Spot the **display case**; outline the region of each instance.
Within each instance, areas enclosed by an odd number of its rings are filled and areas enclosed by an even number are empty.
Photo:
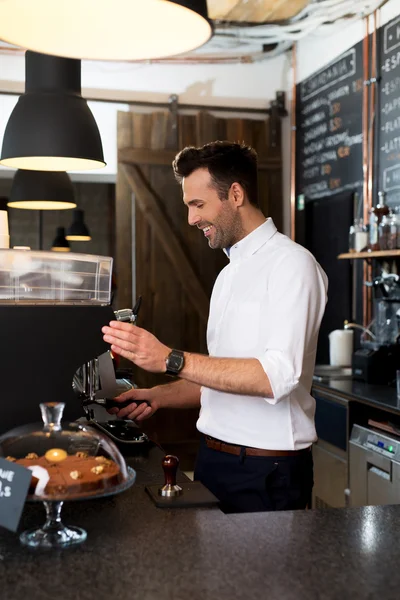
[[[55,303],[74,304],[109,304],[111,299],[111,280],[113,259],[109,257],[76,253],[60,254],[53,252],[22,250],[0,250],[0,303],[32,303],[51,304]]]

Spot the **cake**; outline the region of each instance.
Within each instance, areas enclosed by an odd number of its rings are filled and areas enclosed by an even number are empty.
[[[73,455],[68,455],[65,451],[58,449],[52,449],[42,456],[38,456],[32,452],[22,459],[15,459],[11,457],[6,457],[10,460],[25,467],[42,467],[47,471],[49,478],[40,497],[47,497],[52,500],[58,497],[78,498],[96,494],[106,491],[122,482],[123,478],[120,468],[114,461],[103,456],[89,456],[83,452],[78,452]],[[33,475],[29,492],[34,495],[38,479]]]

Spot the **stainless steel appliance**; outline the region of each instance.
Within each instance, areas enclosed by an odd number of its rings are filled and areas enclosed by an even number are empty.
[[[400,503],[400,438],[389,434],[355,424],[352,429],[349,447],[350,506],[394,504]]]
[[[312,498],[312,508],[343,507],[347,504],[346,490],[348,486],[347,422],[348,418],[348,402],[333,395],[327,389],[313,388],[312,393],[316,401],[315,421],[318,440],[313,446],[314,474],[314,484]]]

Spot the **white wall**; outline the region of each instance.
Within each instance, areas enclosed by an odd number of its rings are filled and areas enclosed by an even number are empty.
[[[125,63],[82,61],[82,84],[84,97],[119,100],[125,102],[130,100],[167,101],[170,94],[178,94],[182,103],[225,105],[241,107],[265,108],[278,90],[284,85],[283,72],[284,56],[280,56],[262,62],[246,64],[193,64],[187,65],[132,63]],[[0,54],[0,90],[5,92],[16,89],[22,92],[21,84],[24,80],[24,55]]]
[[[255,108],[266,109],[278,90],[285,89],[284,65],[286,60],[283,55],[274,59],[252,64],[212,65],[184,65],[93,62],[82,61],[82,87],[84,96],[106,100],[119,100],[121,103],[92,101],[89,105],[97,121],[102,139],[105,158],[107,165],[104,169],[71,175],[74,180],[114,181],[117,169],[117,150],[116,127],[118,110],[129,110],[128,101],[167,102],[171,94],[177,94],[182,104],[193,104]],[[22,93],[24,88],[24,55],[0,55],[0,91]],[[0,146],[9,116],[17,100],[17,96],[0,94]],[[0,176],[12,176],[12,172],[0,166]]]

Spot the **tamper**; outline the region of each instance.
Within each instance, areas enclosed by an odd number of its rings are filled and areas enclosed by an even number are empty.
[[[166,455],[162,461],[162,466],[164,471],[165,481],[164,485],[158,491],[158,495],[165,497],[174,497],[182,495],[182,488],[176,484],[176,476],[179,463],[178,457],[171,455]]]

